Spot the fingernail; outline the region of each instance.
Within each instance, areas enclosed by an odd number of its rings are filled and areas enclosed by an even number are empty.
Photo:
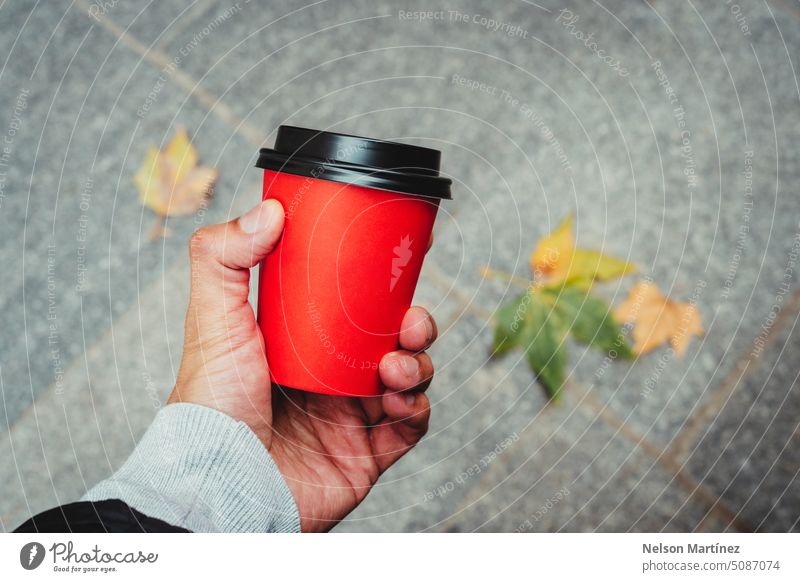
[[[425,327],[427,339],[429,341],[433,340],[434,334],[434,326],[433,321],[430,315],[425,319]]]
[[[278,204],[267,201],[255,207],[239,218],[239,224],[242,231],[248,234],[253,234],[257,232],[269,229],[274,224],[277,219],[277,215],[281,210]]]
[[[406,376],[411,378],[416,377],[419,372],[419,364],[416,358],[407,356],[399,358],[399,363],[401,368]]]
[[[405,393],[404,396],[405,403],[408,407],[412,407],[415,403],[416,398],[416,394],[412,393]]]

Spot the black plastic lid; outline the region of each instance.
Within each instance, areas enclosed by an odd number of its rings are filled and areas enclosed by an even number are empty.
[[[287,126],[279,126],[274,149],[261,149],[256,166],[265,169],[390,191],[451,200],[450,188],[452,181],[439,175],[441,153],[437,150],[406,144],[337,133]]]

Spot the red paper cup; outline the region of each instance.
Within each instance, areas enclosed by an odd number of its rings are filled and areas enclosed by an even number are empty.
[[[286,126],[280,126],[274,149],[261,149],[257,166],[264,169],[263,198],[278,199],[286,212],[285,231],[275,250],[261,263],[258,302],[258,319],[265,341],[272,382],[280,387],[345,396],[379,395],[383,389],[379,376],[380,358],[397,348],[401,320],[410,306],[441,199],[449,199],[451,181],[439,175],[440,151],[393,142]]]

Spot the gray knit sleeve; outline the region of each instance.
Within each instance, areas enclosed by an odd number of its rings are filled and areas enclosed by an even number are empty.
[[[248,426],[216,410],[199,405],[179,403],[166,406],[160,411],[127,461],[110,477],[89,490],[82,500],[120,499],[144,514],[196,532],[300,532],[300,521],[297,506],[283,477],[265,447]]]

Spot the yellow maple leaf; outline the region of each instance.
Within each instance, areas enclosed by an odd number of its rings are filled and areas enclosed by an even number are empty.
[[[530,265],[535,279],[540,279],[548,283],[557,283],[568,282],[582,288],[588,288],[592,282],[613,279],[633,272],[637,269],[632,263],[594,250],[576,248],[573,231],[574,216],[570,212],[552,232],[540,240],[530,257]]]
[[[536,277],[547,279],[561,280],[566,279],[574,250],[573,223],[573,216],[570,212],[552,232],[541,239],[532,253],[530,259],[531,269]]]
[[[692,336],[702,336],[704,331],[699,310],[693,304],[673,301],[663,295],[654,283],[647,281],[640,281],[631,289],[627,298],[615,311],[614,315],[619,323],[633,323],[634,351],[638,354],[645,354],[665,343],[669,342],[679,357],[684,355]]]
[[[211,193],[218,177],[218,169],[198,165],[199,157],[189,138],[185,128],[178,128],[174,137],[162,152],[152,145],[147,150],[142,164],[134,177],[134,182],[138,189],[141,203],[155,212],[159,217],[189,215],[198,211]],[[160,233],[166,237],[166,232],[162,229]]]

